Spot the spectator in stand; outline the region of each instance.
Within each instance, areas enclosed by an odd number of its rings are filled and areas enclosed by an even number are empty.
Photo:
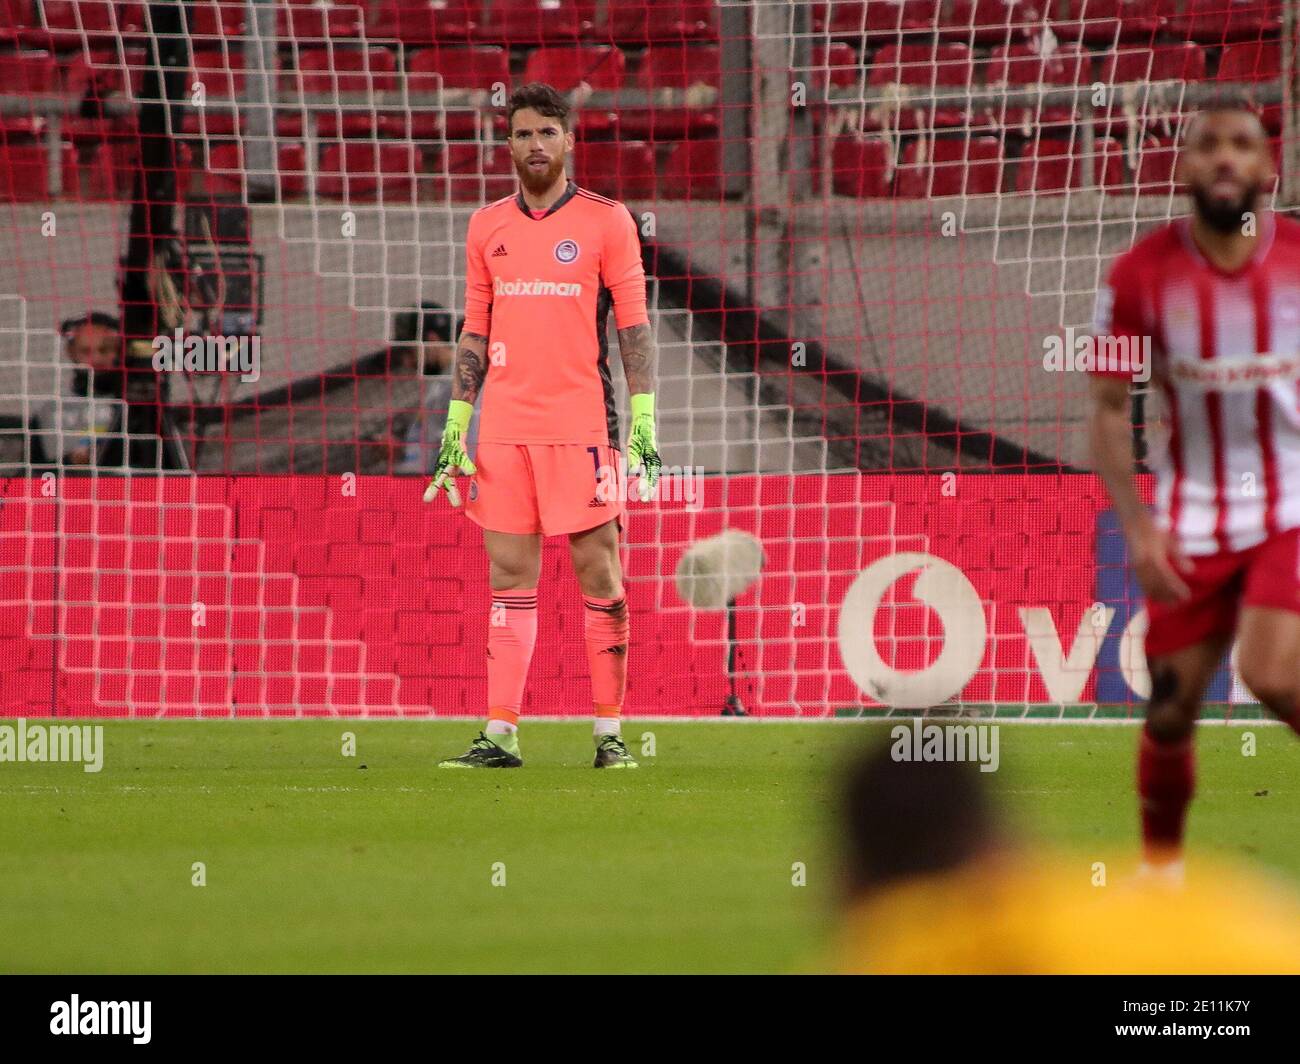
[[[62,365],[59,395],[40,408],[32,419],[32,463],[37,465],[119,467],[122,463],[125,416],[123,354],[119,319],[105,313],[96,312],[65,321],[60,326],[65,361]]]
[[[418,309],[399,313],[395,323],[391,365],[395,368],[403,366],[422,375],[422,399],[420,413],[397,433],[405,445],[396,472],[430,474],[436,463],[443,425],[451,398],[452,368],[454,361],[456,339],[463,327],[463,319],[457,320],[440,304],[425,302]],[[466,448],[472,456],[476,441],[476,421],[472,421]]]

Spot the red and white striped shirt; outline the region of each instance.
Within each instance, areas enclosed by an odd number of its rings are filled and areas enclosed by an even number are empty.
[[[1276,533],[1300,526],[1300,223],[1262,211],[1256,252],[1244,266],[1231,274],[1212,265],[1194,244],[1188,219],[1180,219],[1148,235],[1114,262],[1106,285],[1099,290],[1093,333],[1132,344],[1150,339],[1152,393],[1164,398],[1164,432],[1152,432],[1150,463],[1157,479],[1156,508],[1159,519],[1189,556],[1243,550]],[[1132,371],[1097,368],[1093,371],[1130,376]]]

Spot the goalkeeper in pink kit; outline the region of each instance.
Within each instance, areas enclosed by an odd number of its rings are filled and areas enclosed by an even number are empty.
[[[659,473],[654,411],[654,346],[647,314],[645,281],[636,224],[626,206],[581,188],[566,179],[565,158],[574,146],[565,102],[553,88],[535,82],[517,89],[508,103],[509,139],[521,190],[474,212],[467,232],[465,326],[458,343],[449,413],[427,502],[444,489],[454,505],[461,502],[455,476],[470,475],[464,511],[484,529],[492,595],[487,654],[488,694],[487,725],[465,754],[439,762],[446,768],[517,767],[523,765],[516,728],[537,630],[537,592],[543,535],[566,535],[584,599],[585,635],[594,700],[595,767],[636,768],[621,737],[620,720],[625,693],[629,627],[618,552],[625,483],[605,332],[609,309],[614,311],[624,372],[631,394],[632,423],[627,448],[628,468],[641,471],[639,490],[643,500],[651,494]],[[462,445],[480,391],[482,399],[476,454],[472,461]]]

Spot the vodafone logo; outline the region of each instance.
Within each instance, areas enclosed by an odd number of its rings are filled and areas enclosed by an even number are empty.
[[[944,559],[922,552],[899,552],[878,559],[859,574],[847,590],[838,616],[837,642],[845,670],[860,689],[878,702],[899,709],[927,709],[957,697],[980,672],[988,640],[988,620],[983,600],[961,569]],[[1116,610],[1099,602],[1084,610],[1072,635],[1059,632],[1049,609],[1041,606],[1019,606],[1015,610],[1030,659],[1052,703],[1071,704],[1081,700]],[[878,611],[897,609],[899,604],[883,602],[898,580],[917,571],[912,598],[937,613],[942,626],[942,649],[937,658],[924,669],[904,670],[885,662],[878,650],[874,633]],[[1129,688],[1140,698],[1149,697],[1151,685],[1142,643],[1148,626],[1146,610],[1136,611],[1120,633],[1119,670]]]
[[[848,589],[840,608],[837,637],[842,661],[856,685],[875,699],[896,708],[917,709],[937,705],[960,693],[981,666],[987,638],[984,609],[978,593],[958,567],[940,558],[920,552],[901,552],[885,556],[863,570]],[[920,569],[912,596],[937,613],[943,626],[943,648],[936,660],[923,670],[902,671],[885,662],[876,648],[874,629],[875,616],[887,592],[901,577]]]

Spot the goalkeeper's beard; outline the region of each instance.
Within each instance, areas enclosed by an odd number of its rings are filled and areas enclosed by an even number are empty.
[[[540,195],[550,190],[560,179],[564,175],[565,169],[564,157],[560,156],[544,171],[539,174],[529,169],[527,158],[523,162],[515,161],[516,172],[525,191],[534,195]]]

